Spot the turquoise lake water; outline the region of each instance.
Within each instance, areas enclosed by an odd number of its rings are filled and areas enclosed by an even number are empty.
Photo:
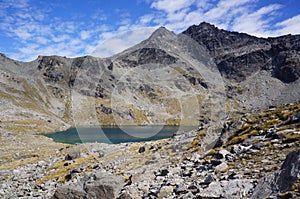
[[[129,142],[139,142],[146,141],[163,139],[172,137],[177,131],[186,131],[191,130],[197,127],[161,126],[123,126],[121,127],[83,128],[71,128],[65,131],[58,132],[54,133],[46,134],[44,135],[50,138],[57,142],[72,144],[81,143],[91,143],[95,142],[104,143],[111,143],[113,144]]]

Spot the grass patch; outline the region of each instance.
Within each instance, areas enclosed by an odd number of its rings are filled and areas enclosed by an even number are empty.
[[[15,161],[14,161],[10,163],[5,165],[1,165],[0,168],[0,170],[8,170],[13,169],[20,166],[26,165],[32,163],[38,162],[39,158],[37,157],[31,157],[33,158],[28,158]]]
[[[285,140],[284,138],[283,143],[287,143],[298,142],[300,141],[300,134],[297,134],[293,132],[289,132],[291,133],[287,133],[285,136]]]
[[[184,150],[188,150],[195,147],[199,145],[200,142],[199,139],[195,138],[191,143],[189,143],[181,148]]]
[[[95,156],[93,155],[88,155],[90,156],[78,158],[72,163],[66,166],[64,166],[66,162],[66,161],[63,160],[59,162],[54,166],[51,168],[49,169],[54,169],[53,173],[49,171],[49,174],[45,176],[37,182],[37,185],[40,185],[50,180],[57,180],[57,181],[62,183],[66,181],[66,177],[72,169],[73,169],[83,164],[86,164],[95,160]]]

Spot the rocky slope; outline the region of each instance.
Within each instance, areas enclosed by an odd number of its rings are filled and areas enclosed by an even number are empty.
[[[54,154],[42,158],[38,157],[32,162],[16,165],[12,163],[0,166],[0,178],[2,182],[0,189],[0,198],[14,198],[18,197],[29,198],[127,198],[263,198],[267,197],[274,198],[300,198],[299,179],[300,172],[299,168],[300,112],[300,104],[296,103],[276,108],[265,109],[251,112],[240,113],[233,118],[228,119],[222,130],[222,142],[203,151],[203,144],[202,140],[208,132],[206,128],[196,131],[179,133],[172,138],[158,141],[135,143],[125,143],[116,145],[102,144],[85,144],[63,147]],[[30,157],[22,157],[23,162]]]
[[[155,31],[151,37],[143,42],[117,55],[104,59],[87,56],[73,59],[55,56],[42,56],[31,62],[25,63],[9,59],[1,54],[0,67],[1,79],[1,94],[2,98],[0,106],[1,111],[0,118],[2,125],[8,127],[12,124],[45,132],[63,128],[67,128],[71,125],[86,125],[145,124],[154,124],[199,125],[203,121],[216,121],[216,118],[242,108],[253,109],[294,102],[300,98],[299,86],[300,62],[299,47],[300,39],[299,35],[289,35],[276,38],[258,38],[242,33],[231,32],[219,29],[207,23],[202,23],[198,26],[192,26],[181,34],[177,35],[162,27]],[[38,129],[40,125],[47,128]]]
[[[0,194],[0,198],[197,198],[245,198],[276,197],[280,198],[299,197],[299,124],[300,120],[299,35],[289,35],[276,38],[258,38],[245,34],[221,30],[207,23],[202,23],[198,26],[192,26],[181,34],[176,34],[162,27],[155,31],[150,38],[116,55],[104,59],[88,56],[73,59],[55,56],[41,56],[31,62],[25,63],[10,59],[0,54],[0,66]],[[189,132],[179,132],[173,138],[142,143],[125,143],[116,145],[96,144],[67,145],[56,143],[38,134],[44,132],[51,132],[75,126],[93,126],[100,125],[139,125],[150,124],[197,125],[200,129]]]
[[[221,112],[225,99],[225,88],[221,77],[212,59],[210,59],[205,48],[196,43],[187,36],[175,34],[161,27],[147,40],[115,56],[105,59],[101,59],[89,56],[72,59],[54,56],[46,57],[40,57],[33,62],[25,63],[12,60],[2,55],[1,68],[1,93],[4,98],[0,107],[2,111],[1,120],[5,121],[3,125],[15,123],[17,125],[22,126],[39,122],[44,123],[49,123],[49,128],[53,128],[72,125],[75,119],[75,125],[83,125],[146,124],[155,124],[198,125],[200,117],[213,117],[206,114],[212,106],[218,107]],[[51,129],[45,129],[42,131],[51,131]],[[8,120],[8,115],[12,116]]]
[[[87,96],[95,96],[96,98],[90,106],[90,108],[96,108],[96,114],[101,124],[154,124],[199,125],[198,117],[205,115],[209,107],[216,106],[220,107],[219,111],[222,111],[221,103],[225,101],[225,93],[221,78],[212,59],[210,59],[204,47],[198,44],[194,44],[192,39],[183,35],[177,35],[164,28],[158,28],[149,39],[121,53],[104,60],[98,60],[100,69],[97,68],[90,72],[93,65],[84,65],[77,71],[77,75],[72,92],[74,98],[73,103],[79,101],[86,101]],[[75,112],[80,113],[87,109],[87,104],[76,103],[73,107]],[[81,114],[74,114],[79,117],[76,120],[82,121]],[[89,74],[98,74],[93,77]],[[212,98],[212,96],[218,96],[218,98]],[[208,107],[202,110],[201,107]]]

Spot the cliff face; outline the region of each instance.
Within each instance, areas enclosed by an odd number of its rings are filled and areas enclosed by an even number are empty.
[[[300,56],[299,52],[300,48],[300,35],[288,35],[275,38],[259,38],[242,33],[225,31],[207,23],[202,23],[196,27],[196,25],[192,26],[182,33],[191,37],[197,42],[206,46],[210,54],[214,59],[220,71],[226,78],[235,80],[239,82],[244,81],[249,76],[260,70],[269,70],[272,72],[272,76],[280,80],[285,83],[290,83],[295,81],[299,78],[300,70]]]

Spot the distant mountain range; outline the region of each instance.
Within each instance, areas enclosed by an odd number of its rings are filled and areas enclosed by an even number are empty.
[[[136,125],[152,124],[199,125],[211,122],[220,122],[235,111],[240,111],[244,109],[254,109],[300,101],[300,35],[289,35],[273,38],[259,38],[242,33],[232,32],[220,29],[210,24],[204,22],[198,25],[193,25],[181,34],[176,34],[162,27],[157,30],[146,40],[116,55],[103,59],[89,56],[74,58],[68,58],[56,56],[40,56],[32,62],[22,62],[10,59],[1,53],[0,58],[0,114],[1,126],[24,129],[33,129],[43,132],[47,132],[74,126],[129,124]]]

